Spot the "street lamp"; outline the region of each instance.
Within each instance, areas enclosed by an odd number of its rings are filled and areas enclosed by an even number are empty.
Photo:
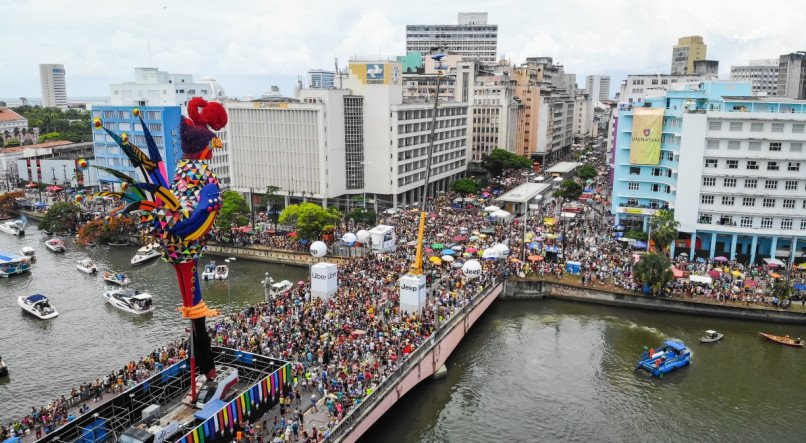
[[[228,304],[227,306],[228,312],[231,312],[231,295],[230,280],[231,282],[229,275],[228,276],[227,288],[228,300]],[[230,257],[224,260],[228,267],[229,269],[229,264],[232,262],[236,261],[236,258],[232,257]],[[228,274],[232,271],[228,269]]]

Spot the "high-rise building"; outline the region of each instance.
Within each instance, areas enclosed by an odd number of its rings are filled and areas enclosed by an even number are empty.
[[[64,65],[60,64],[40,64],[39,67],[42,102],[42,107],[58,107],[63,109],[67,109],[67,101],[65,72]]]
[[[610,77],[606,75],[588,75],[586,78],[586,91],[588,95],[588,99],[595,104],[597,102],[601,102],[609,99],[610,95]]]
[[[707,46],[704,42],[702,36],[688,36],[679,38],[677,44],[673,47],[673,51],[671,67],[671,73],[674,75],[689,75],[694,74],[694,62],[698,60],[703,60],[706,58]]]
[[[334,83],[335,81],[335,72],[321,69],[308,70],[308,87],[311,89],[331,89],[335,87]]]
[[[779,65],[777,95],[797,99],[806,99],[806,51],[800,51],[779,56]]]
[[[672,247],[672,254],[687,253],[690,258],[723,256],[754,264],[764,258],[780,257],[791,261],[802,255],[806,240],[806,149],[806,100],[753,96],[751,83],[707,81],[668,91],[666,95],[648,98],[640,108],[623,104],[619,115],[615,146],[614,181],[611,210],[622,225],[646,228],[650,218],[661,208],[673,209],[681,234]]]
[[[116,106],[180,106],[184,111],[189,100],[194,97],[201,97],[206,100],[219,101],[225,97],[225,92],[221,86],[215,79],[206,77],[194,82],[193,76],[189,74],[173,74],[150,67],[137,67],[135,71],[135,81],[109,85],[110,104]]]
[[[693,64],[693,74],[697,75],[718,77],[719,71],[719,61],[715,60],[695,60]]]
[[[776,95],[778,85],[779,59],[762,59],[760,60],[750,60],[747,65],[731,66],[730,73],[730,80],[749,82],[752,84],[752,91],[754,95]]]
[[[464,60],[477,60],[483,63],[495,63],[497,58],[497,47],[498,25],[487,24],[487,13],[459,13],[457,25],[406,25],[406,52],[419,51],[425,61],[425,54],[429,54],[432,48],[441,48],[461,55]]]

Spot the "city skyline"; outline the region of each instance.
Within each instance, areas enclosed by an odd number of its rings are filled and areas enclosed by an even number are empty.
[[[610,97],[628,73],[669,72],[672,47],[682,35],[702,35],[709,49],[708,58],[720,60],[720,77],[727,78],[731,64],[745,64],[749,59],[770,58],[801,49],[797,29],[805,14],[795,1],[781,2],[778,9],[788,10],[787,20],[764,20],[764,11],[748,15],[734,2],[680,2],[675,8],[627,0],[611,2],[606,9],[591,1],[564,2],[552,1],[530,4],[504,0],[488,2],[433,3],[417,2],[366,8],[343,2],[268,3],[256,7],[235,1],[222,10],[220,3],[148,2],[121,5],[97,2],[77,8],[73,3],[56,1],[1,3],[0,14],[15,18],[5,27],[7,61],[0,62],[0,97],[39,97],[37,71],[39,63],[58,63],[66,65],[69,96],[106,96],[109,84],[127,80],[134,66],[155,66],[168,71],[216,78],[231,96],[258,96],[272,85],[279,85],[283,94],[290,96],[298,75],[305,77],[308,69],[331,69],[335,57],[343,68],[351,55],[386,58],[404,54],[406,24],[454,24],[459,12],[488,12],[490,23],[499,25],[498,55],[519,64],[529,56],[550,56],[576,74],[580,88],[586,75],[602,74],[611,76]],[[651,29],[635,16],[653,20]],[[699,14],[686,12],[695,7]],[[37,23],[34,33],[30,24]]]

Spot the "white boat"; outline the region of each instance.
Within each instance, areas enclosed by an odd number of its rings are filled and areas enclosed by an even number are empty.
[[[4,362],[1,356],[0,357],[0,377],[3,377],[8,375],[9,371],[7,366]]]
[[[46,248],[53,252],[62,253],[66,250],[64,242],[62,239],[54,237],[46,241],[45,244]]]
[[[47,297],[40,294],[36,294],[34,295],[18,297],[18,304],[23,310],[36,317],[44,320],[54,318],[58,316],[58,312],[50,305]]]
[[[8,233],[13,235],[20,236],[25,236],[25,221],[17,219],[19,220],[11,220],[0,223],[0,231]]]
[[[281,294],[286,292],[293,287],[293,283],[288,280],[282,280],[282,281],[275,283],[271,285],[271,295],[273,296]]]
[[[103,280],[107,282],[121,286],[129,285],[130,279],[123,273],[114,273],[107,271],[103,271],[102,276]]]
[[[87,258],[77,261],[76,265],[78,270],[85,273],[89,274],[93,274],[97,272],[97,267],[91,259]]]
[[[144,293],[131,289],[124,289],[123,288],[103,292],[102,296],[110,305],[128,313],[139,315],[150,313],[154,310],[154,306],[152,302],[152,297],[149,293]]]
[[[37,259],[36,253],[34,248],[25,246],[27,247],[22,248],[20,252],[22,256],[28,257],[31,262],[36,261]]]
[[[699,339],[700,343],[712,343],[717,342],[723,338],[724,334],[718,332],[713,330],[706,330],[704,336]]]
[[[30,270],[30,260],[28,257],[16,255],[14,254],[0,251],[0,277],[6,277],[23,273]]]
[[[214,279],[216,270],[216,262],[212,261],[206,265],[205,266],[203,271],[201,275],[202,280],[206,281]]]
[[[218,265],[215,269],[214,279],[217,280],[226,280],[228,277],[229,270],[227,265],[223,264],[222,265]]]
[[[140,248],[130,262],[133,265],[144,263],[161,256],[161,249],[159,245],[155,243],[150,244]]]

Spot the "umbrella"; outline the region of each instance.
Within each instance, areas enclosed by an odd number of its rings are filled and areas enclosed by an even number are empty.
[[[459,245],[455,245],[451,247],[452,250],[457,251],[461,251],[463,248],[463,246]]]
[[[713,270],[709,270],[711,271],[708,271],[708,275],[712,277],[717,278],[721,275],[718,271]]]
[[[489,215],[492,217],[499,218],[505,218],[511,215],[510,214],[510,213],[504,210],[499,210],[497,211],[493,212]]]
[[[516,263],[520,263],[522,261],[519,259],[514,257],[510,257],[509,261],[512,262]]]
[[[539,262],[544,260],[544,257],[539,255],[531,255],[527,257],[527,260],[533,262]]]
[[[415,240],[414,240],[407,242],[406,245],[409,246],[415,246],[417,245],[417,241]]]
[[[469,248],[467,248],[466,251],[467,253],[472,254],[476,253],[478,250],[477,248],[471,247]]]
[[[805,270],[806,270],[806,262],[802,263],[801,262],[798,266],[798,269]]]
[[[34,188],[38,187],[38,184],[33,182],[30,182],[24,186],[27,188]]]
[[[486,212],[493,212],[498,211],[501,209],[497,206],[491,205],[493,206],[488,206],[483,209]]]
[[[434,256],[429,258],[429,261],[436,265],[440,265],[442,264],[442,260],[440,257]]]
[[[741,274],[741,272],[737,270],[735,270],[730,273],[735,277],[739,277]]]
[[[427,253],[432,253],[435,251],[431,248],[426,248],[425,251]]]
[[[295,231],[293,231],[288,234],[289,237],[297,237],[297,232]]]
[[[450,255],[444,255],[440,258],[444,261],[447,262],[453,262],[454,260],[454,258]]]
[[[758,286],[758,283],[754,280],[750,279],[746,279],[744,283],[744,286],[749,287],[753,287]]]
[[[436,250],[440,249],[438,250],[444,249],[444,245],[441,243],[433,243],[431,246],[432,249]]]
[[[535,249],[539,248],[539,244],[536,242],[532,242],[528,244],[528,247],[531,249]]]
[[[723,256],[718,256],[714,258],[715,261],[724,262],[728,261],[728,258]]]
[[[545,225],[550,226],[554,225],[556,222],[556,220],[555,219],[550,217],[546,217],[543,221]]]
[[[450,256],[455,254],[457,252],[452,249],[444,249],[441,251],[441,255],[446,256]]]
[[[781,278],[781,275],[777,273],[773,273],[772,272],[771,277],[775,279]]]
[[[801,283],[797,283],[793,286],[795,290],[801,291],[805,291],[806,289],[806,284]]]
[[[683,252],[678,255],[683,256],[684,256],[688,257],[688,253],[684,252]]]
[[[478,235],[474,235],[468,238],[469,241],[477,241],[479,240],[479,236]]]
[[[51,185],[46,188],[47,191],[54,192],[62,191],[65,188],[55,185]]]
[[[367,334],[365,330],[356,329],[352,331],[352,334],[359,336]]]
[[[639,248],[637,249],[646,248],[648,244],[642,241],[635,241],[632,245],[633,248]]]
[[[456,236],[455,236],[451,239],[455,242],[463,242],[467,240],[467,238],[463,236],[458,235]]]
[[[484,228],[481,230],[481,234],[494,234],[496,230],[495,229],[495,228],[490,227],[488,228]],[[482,238],[484,238],[483,236]]]
[[[451,266],[455,268],[459,268],[463,267],[463,263],[461,262],[457,262],[455,261],[451,263]]]

